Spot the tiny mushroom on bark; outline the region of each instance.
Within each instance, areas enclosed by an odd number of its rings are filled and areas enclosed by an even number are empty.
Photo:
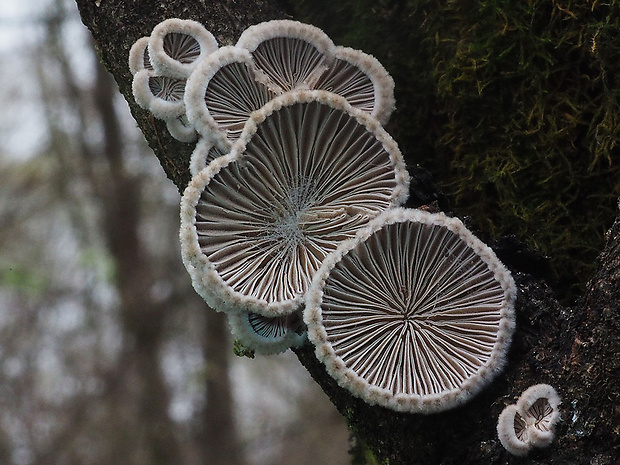
[[[186,84],[185,80],[161,75],[152,70],[146,68],[139,71],[134,75],[132,88],[135,101],[143,108],[149,110],[156,118],[166,120],[181,117],[185,112],[185,107],[183,99]]]
[[[293,91],[276,98],[253,114],[229,154],[218,158],[193,177],[183,196],[181,204],[181,242],[183,259],[198,293],[214,308],[232,313],[246,311],[274,317],[288,314],[298,309],[313,276],[327,254],[384,210],[400,205],[407,197],[409,179],[402,156],[396,144],[375,119],[354,108],[342,97],[323,91]]]
[[[287,315],[276,317],[268,317],[250,312],[245,312],[228,315],[230,327],[234,337],[239,340],[243,346],[252,350],[257,354],[266,355],[281,353],[292,347],[299,347],[305,340],[305,331],[300,310]]]
[[[148,46],[149,55],[153,68],[160,74],[170,77],[181,79],[187,79],[199,62],[205,57],[218,49],[218,44],[214,37],[203,25],[195,21],[172,18],[164,21],[155,26],[149,39]]]
[[[560,418],[559,406],[561,402],[561,398],[553,387],[547,384],[539,384],[530,387],[522,393],[516,404],[509,405],[503,410],[498,419],[497,430],[500,441],[506,450],[514,456],[525,456],[534,447],[546,447],[551,444],[555,436],[555,427]]]
[[[490,249],[472,234],[458,219],[423,211],[396,208],[388,211],[373,220],[351,240],[345,242],[323,262],[306,294],[304,320],[308,327],[308,338],[316,346],[316,354],[332,377],[353,394],[371,404],[377,404],[398,411],[428,413],[446,410],[466,401],[486,386],[503,367],[514,328],[513,302],[516,294],[515,284],[509,272]]]
[[[515,404],[510,404],[501,413],[498,419],[497,430],[500,441],[507,451],[516,456],[522,457],[528,454],[532,446],[529,437],[529,433],[526,422]]]

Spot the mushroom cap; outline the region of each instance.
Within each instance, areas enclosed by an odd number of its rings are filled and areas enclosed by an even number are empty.
[[[153,70],[148,52],[148,47],[149,37],[142,37],[133,44],[130,50],[128,63],[131,74],[134,75],[139,71],[143,69]]]
[[[230,152],[232,144],[227,141],[223,144],[219,145],[213,140],[207,137],[202,137],[196,145],[190,159],[190,172],[193,177],[208,166],[210,162],[219,157],[227,154]]]
[[[199,22],[175,18],[171,18],[161,22],[155,26],[149,39],[148,48],[150,57],[153,67],[159,74],[179,79],[187,79],[198,63],[205,57],[218,49],[217,41],[211,33]]]
[[[498,419],[497,429],[500,440],[505,449],[512,454],[518,456],[525,456],[532,447],[546,447],[553,441],[555,434],[555,427],[560,418],[559,406],[562,400],[553,387],[547,384],[537,384],[525,390],[521,395],[516,404],[508,405],[500,415]]]
[[[334,53],[336,61],[318,78],[313,88],[331,91],[346,98],[352,106],[365,111],[378,119],[381,124],[386,124],[395,108],[394,87],[394,81],[387,71],[376,58],[361,51],[346,47],[336,47]]]
[[[316,80],[327,68],[333,61],[334,45],[330,38],[320,29],[314,26],[290,20],[274,20],[251,26],[242,33],[236,45],[251,52],[257,69],[268,81],[270,89],[276,93],[284,92],[295,89],[310,89]]]
[[[233,334],[243,345],[258,354],[269,355],[281,353],[292,347],[299,347],[305,340],[305,329],[302,320],[301,313],[298,311],[288,315],[277,317],[267,317],[254,313],[240,313],[228,315],[230,327]]]
[[[133,78],[132,88],[135,101],[141,107],[150,111],[156,118],[166,120],[179,117],[185,113],[185,108],[183,97],[185,90],[185,81],[183,80],[157,74],[154,70],[142,69],[135,74]]]
[[[522,457],[528,454],[532,447],[526,422],[515,403],[505,407],[498,418],[497,429],[498,436],[503,447],[511,454],[517,456]]]
[[[191,180],[181,201],[181,242],[183,259],[197,290],[213,308],[229,312],[247,311],[269,316],[280,316],[296,310],[302,302],[302,296],[325,256],[381,212],[402,203],[407,197],[409,180],[402,156],[396,144],[375,119],[349,105],[344,98],[322,91],[293,91],[276,98],[252,115],[238,141],[234,144],[230,154],[217,158]]]
[[[535,447],[544,447],[549,445],[553,441],[555,433],[555,427],[560,418],[559,406],[561,402],[561,398],[553,387],[547,384],[537,384],[526,389],[521,395],[516,405],[518,409],[522,412],[526,420],[530,434],[530,440]]]
[[[221,139],[226,136],[231,142],[238,138],[251,113],[261,108],[276,95],[267,89],[256,75],[253,61],[249,52],[244,49],[230,46],[221,48],[199,64],[188,80],[185,98],[188,117],[199,133],[206,137]]]
[[[370,404],[377,404],[399,411],[430,413],[451,408],[467,400],[483,388],[503,367],[514,327],[513,305],[516,289],[511,275],[491,250],[472,234],[458,219],[419,210],[393,209],[379,216],[327,258],[315,276],[306,297],[304,320],[308,326],[308,338],[316,347],[316,354],[339,384]]]

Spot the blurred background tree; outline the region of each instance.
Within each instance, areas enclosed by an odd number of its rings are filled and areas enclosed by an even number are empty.
[[[41,0],[20,6],[0,2],[0,77],[3,107],[0,123],[0,401],[0,464],[15,465],[72,464],[91,465],[246,465],[299,463],[347,463],[348,435],[344,421],[291,354],[251,361],[234,356],[225,317],[209,310],[192,289],[178,250],[178,193],[150,153],[111,77],[99,64],[73,1]]]

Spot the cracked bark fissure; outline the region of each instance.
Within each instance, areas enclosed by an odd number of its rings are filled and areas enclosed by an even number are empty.
[[[585,297],[573,307],[562,307],[546,284],[525,272],[537,268],[537,259],[510,241],[499,242],[496,248],[498,255],[512,271],[519,288],[517,303],[517,328],[505,371],[469,403],[448,412],[426,416],[395,413],[379,407],[370,407],[341,389],[326,373],[314,356],[313,349],[307,346],[296,351],[300,360],[347,420],[352,429],[370,448],[379,460],[391,464],[496,464],[517,463],[540,464],[614,464],[620,461],[620,320],[617,312],[620,295],[620,219],[608,232],[607,245],[599,259],[599,271],[591,280]],[[115,79],[147,141],[158,158],[167,176],[182,191],[190,178],[188,164],[193,145],[181,143],[170,137],[163,122],[156,120],[134,103],[131,91],[131,75],[126,64],[130,47],[138,38],[149,34],[155,25],[166,18],[177,17],[201,21],[215,36],[222,45],[233,44],[246,26],[263,21],[286,17],[286,12],[277,2],[268,0],[248,2],[229,0],[217,2],[192,1],[116,0],[77,0],[83,22],[90,29],[101,59]],[[554,385],[563,400],[561,407],[562,420],[557,429],[557,438],[550,447],[534,451],[524,459],[512,457],[502,448],[495,431],[497,417],[505,405],[515,402],[522,391],[537,382]],[[427,198],[440,195],[422,181],[416,184],[415,172],[413,190]]]

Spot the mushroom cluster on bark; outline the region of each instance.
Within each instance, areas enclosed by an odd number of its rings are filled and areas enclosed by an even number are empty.
[[[525,390],[521,395],[516,403],[508,405],[501,413],[498,419],[497,428],[498,436],[505,449],[513,455],[522,457],[528,454],[533,447],[540,448],[549,446],[554,439],[556,425],[560,419],[559,406],[561,402],[561,398],[553,387],[547,384],[537,384]]]
[[[192,178],[182,197],[180,236],[183,260],[195,289],[213,309],[227,313],[233,334],[246,347],[260,354],[273,354],[308,343],[315,345],[316,354],[339,384],[367,402],[399,411],[429,413],[452,408],[476,394],[502,369],[514,326],[513,304],[516,292],[511,275],[492,252],[455,217],[402,208],[408,196],[409,178],[401,152],[384,127],[395,108],[393,79],[377,59],[360,51],[335,45],[324,32],[313,26],[287,20],[270,21],[249,27],[234,46],[218,47],[212,35],[197,22],[172,19],[158,25],[149,38],[140,39],[132,49],[129,60],[136,102],[164,121],[174,138],[196,144],[189,164]]]

